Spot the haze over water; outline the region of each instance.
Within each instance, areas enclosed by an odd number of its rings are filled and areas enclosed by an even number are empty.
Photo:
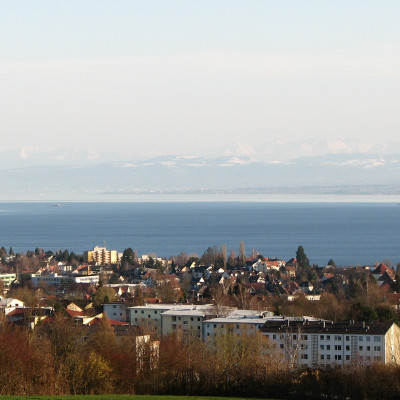
[[[66,249],[79,253],[105,243],[107,247],[121,252],[128,247],[138,250],[139,255],[154,252],[159,256],[168,257],[184,252],[201,256],[209,246],[226,244],[228,249],[238,252],[240,240],[244,240],[248,256],[254,248],[266,257],[277,257],[284,260],[294,257],[298,246],[303,245],[310,262],[324,266],[332,257],[338,265],[372,264],[377,261],[389,260],[394,264],[400,263],[400,242],[398,229],[400,217],[400,205],[391,202],[373,203],[286,202],[194,201],[161,201],[157,202],[131,202],[41,203],[0,203],[0,246],[13,247],[14,251],[21,252],[38,247],[48,250]]]

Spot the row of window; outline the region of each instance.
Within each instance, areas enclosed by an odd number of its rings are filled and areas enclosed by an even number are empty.
[[[331,335],[320,335],[319,339],[322,341],[330,341],[331,339]],[[358,341],[363,341],[364,337],[367,342],[371,341],[371,336],[358,336]],[[283,339],[285,335],[282,335],[272,334],[272,339]],[[342,336],[338,335],[334,335],[332,339],[332,340],[336,341],[340,341],[342,340]],[[381,336],[374,336],[373,338],[374,342],[381,342]],[[301,335],[300,338],[302,340],[308,340],[308,335]],[[297,336],[298,335],[294,334],[292,336],[293,340],[297,340]],[[350,341],[350,336],[345,336],[345,341]],[[270,335],[267,334],[266,336],[268,339]],[[216,327],[216,325],[213,326]]]

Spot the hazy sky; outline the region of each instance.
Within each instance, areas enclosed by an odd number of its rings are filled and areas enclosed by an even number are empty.
[[[0,5],[0,112],[1,148],[52,149],[69,146],[97,151],[116,151],[126,155],[170,153],[198,153],[237,142],[255,147],[277,142],[297,141],[309,138],[328,138],[340,148],[340,139],[369,143],[398,140],[400,124],[400,1],[337,0],[333,1],[206,0],[112,1],[95,0],[63,1],[1,0]]]

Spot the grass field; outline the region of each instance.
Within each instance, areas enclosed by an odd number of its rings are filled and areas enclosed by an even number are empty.
[[[68,399],[75,400],[244,400],[244,398],[224,397],[216,397],[194,396],[165,396],[127,395],[92,395],[82,396],[80,395],[76,396],[65,396],[0,396],[0,400],[70,400]],[[253,400],[274,400],[272,399],[250,399]]]

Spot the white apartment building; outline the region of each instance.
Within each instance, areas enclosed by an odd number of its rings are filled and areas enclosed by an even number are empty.
[[[131,325],[143,328],[146,330],[154,330],[160,337],[162,333],[161,328],[161,314],[166,311],[171,309],[175,305],[171,304],[151,304],[142,306],[129,307],[127,313],[128,321]]]
[[[161,327],[163,336],[175,333],[181,333],[184,335],[191,335],[203,339],[203,322],[206,320],[215,316],[215,310],[213,307],[205,306],[192,306],[191,308],[181,309],[173,309],[166,311],[161,314]]]
[[[198,311],[199,315],[196,318],[202,318],[199,314],[203,313],[203,309],[209,309],[211,305],[194,306],[190,304],[150,304],[142,306],[129,307],[127,312],[129,324],[136,326],[155,331],[159,336],[165,336],[172,332],[182,325],[182,328],[186,328],[188,324],[183,324],[183,318],[185,313],[188,313]],[[195,318],[195,315],[189,316],[187,314],[184,320],[188,322],[195,322],[195,320],[191,321],[190,318]],[[179,315],[173,313],[181,311],[185,312]],[[168,312],[172,311],[167,314],[164,321],[164,313]],[[177,317],[176,321],[173,321],[173,316]],[[198,329],[196,324],[196,333]],[[179,322],[179,324],[174,323],[172,322]],[[189,320],[186,319],[187,316]]]
[[[99,282],[99,275],[85,275],[81,276],[65,275],[59,275],[56,273],[46,275],[34,274],[31,275],[32,286],[38,287],[40,283],[57,286],[66,282],[70,280],[76,283],[91,283],[97,285]]]
[[[103,305],[103,313],[106,314],[109,319],[115,321],[126,322],[127,320],[127,308],[125,304],[123,303],[106,303],[104,304]]]
[[[392,363],[400,364],[400,329],[395,323],[373,323],[367,324],[362,322],[336,323],[320,321],[310,321],[304,320],[267,321],[260,331],[269,339],[271,352],[279,354],[291,364],[298,364],[313,367],[320,365],[331,365],[370,364],[374,362]]]
[[[1,274],[0,275],[0,279],[4,284],[4,286],[9,286],[16,278],[16,274],[14,273],[3,273]]]

